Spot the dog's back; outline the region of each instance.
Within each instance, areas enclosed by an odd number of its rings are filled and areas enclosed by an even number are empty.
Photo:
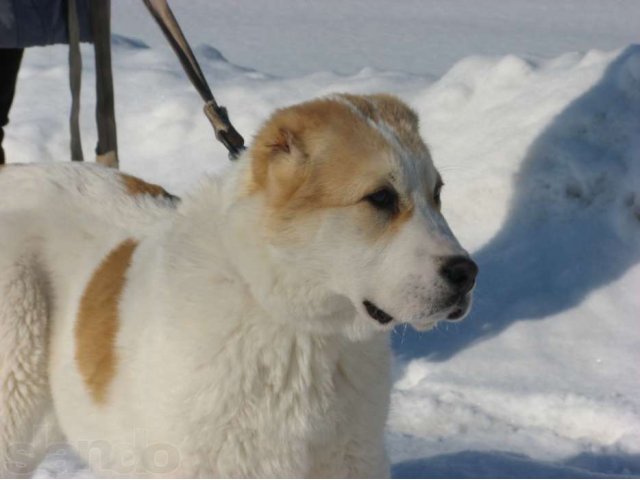
[[[79,284],[78,279],[88,276],[101,260],[101,256],[124,238],[143,236],[171,216],[176,199],[159,187],[109,169],[93,165],[59,164],[4,166],[0,170],[0,379],[5,379],[0,385],[0,448],[0,477],[26,474],[33,468],[28,459],[39,459],[39,452],[33,450],[27,454],[12,451],[18,442],[36,449],[56,439],[40,440],[42,418],[49,413],[51,402],[47,372],[47,359],[54,330],[65,331],[50,321],[53,314],[71,308],[68,301],[76,296],[73,291],[58,291]],[[55,282],[55,278],[69,280]]]
[[[65,164],[16,165],[0,168],[0,264],[6,269],[17,262],[27,263],[43,270],[42,275],[65,279],[55,285],[75,283],[76,278],[88,275],[112,248],[126,238],[141,238],[171,217],[177,200],[160,187],[116,171],[95,165]],[[51,292],[58,298],[68,298],[58,292]],[[2,275],[3,281],[7,282],[7,275]]]
[[[73,262],[73,257],[81,257],[83,251],[94,251],[104,244],[105,248],[111,248],[121,237],[142,236],[173,212],[177,199],[158,186],[116,171],[95,165],[59,164],[12,165],[0,167],[0,258],[12,259],[37,256],[55,274],[54,263],[60,263],[62,252],[70,252],[69,258],[63,260]]]
[[[71,208],[72,212],[66,216],[70,217],[80,212],[102,216],[107,222],[124,218],[130,219],[132,227],[146,225],[161,217],[167,208],[172,208],[177,199],[161,187],[123,173],[92,164],[54,163],[52,164],[21,164],[0,166],[0,216],[10,212],[27,212],[33,210],[44,212],[58,207]]]

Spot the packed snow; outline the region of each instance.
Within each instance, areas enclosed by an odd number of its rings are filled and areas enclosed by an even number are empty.
[[[255,37],[231,47],[232,29],[215,43],[216,34],[180,7],[187,34],[198,38],[196,53],[219,101],[228,107],[236,127],[249,138],[273,109],[333,92],[395,92],[420,113],[422,133],[444,178],[443,211],[454,231],[481,266],[473,313],[460,324],[444,324],[428,334],[401,327],[391,336],[396,354],[395,377],[387,439],[395,477],[563,477],[640,476],[640,133],[640,46],[624,46],[632,4],[620,1],[575,11],[576,18],[586,18],[596,10],[605,16],[594,42],[617,42],[618,50],[589,50],[588,26],[570,31],[562,44],[562,31],[572,14],[565,12],[537,31],[543,38],[547,28],[555,31],[533,45],[534,55],[501,55],[510,51],[524,51],[526,33],[492,29],[503,18],[517,18],[533,30],[534,20],[520,1],[497,15],[470,11],[469,2],[436,3],[441,30],[454,17],[450,30],[462,59],[436,80],[447,60],[433,60],[433,71],[420,64],[384,63],[389,51],[361,59],[355,46],[342,57],[335,49],[330,57],[306,59],[282,72],[301,49],[314,54],[312,26],[304,48],[292,43],[293,50],[277,61],[281,39],[260,46],[267,60],[247,55],[240,66],[226,59],[227,51],[255,50]],[[224,149],[216,143],[197,96],[167,47],[132,31],[138,12],[126,19],[124,7],[116,2],[114,21],[114,64],[121,169],[181,194],[189,190],[202,175],[218,172],[229,164]],[[67,49],[61,46],[27,51],[5,144],[9,162],[54,162],[68,159],[68,113]],[[82,121],[85,155],[95,142],[92,52],[84,46],[85,63]],[[91,476],[91,472],[68,450],[52,453],[37,472],[37,477]],[[291,12],[264,12],[279,36],[295,18]],[[414,58],[445,55],[443,45],[406,45]],[[492,39],[479,46],[462,41],[467,27]],[[396,38],[397,32],[381,30],[370,35],[374,43]],[[223,2],[212,2],[217,19],[206,22],[222,28]],[[542,59],[560,48],[569,49],[578,44],[586,53],[569,53]],[[370,67],[345,75],[331,71],[347,71],[368,60]],[[345,14],[355,21],[359,2],[354,2]],[[365,9],[363,22],[372,21],[373,9]],[[322,34],[329,37],[343,26],[338,24]],[[505,39],[502,53],[490,42]],[[254,25],[238,20],[243,33]],[[403,1],[396,16],[410,11]],[[203,2],[196,2],[194,12],[204,12]],[[466,55],[490,51],[499,56]],[[219,50],[209,44],[230,46]]]

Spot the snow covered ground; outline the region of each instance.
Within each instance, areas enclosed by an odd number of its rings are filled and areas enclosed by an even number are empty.
[[[350,75],[365,67],[424,75],[441,76],[458,60],[470,54],[495,55],[536,55],[550,58],[569,51],[594,49],[613,49],[638,41],[638,23],[640,4],[637,0],[476,0],[261,0],[172,0],[172,8],[194,44],[204,43],[216,46],[231,62],[281,76],[296,76],[327,70]],[[113,29],[119,34],[143,39],[151,47],[165,46],[165,41],[139,1],[113,0],[114,8]]]
[[[229,41],[215,36],[224,21],[208,19],[203,12],[229,9],[230,2],[195,2],[191,16],[183,3],[174,2],[188,35],[244,59],[242,68],[227,60],[212,46],[202,45],[195,50],[219,100],[228,107],[235,125],[248,138],[274,108],[336,91],[396,93],[410,103],[422,117],[422,131],[444,178],[443,209],[453,229],[478,261],[481,270],[473,314],[463,322],[423,334],[400,328],[392,337],[397,359],[388,440],[396,477],[563,477],[640,476],[640,89],[640,46],[631,46],[630,18],[640,18],[640,3],[622,2],[564,2],[554,11],[550,2],[483,2],[484,8],[474,10],[468,2],[426,2],[442,15],[433,17],[410,1],[385,15],[357,2],[333,2],[344,24],[329,22],[322,35],[344,44],[323,57],[315,51],[321,23],[295,24],[292,11],[265,8],[263,23],[252,23],[235,10],[242,33],[272,30],[269,38]],[[142,16],[115,1],[114,63],[122,170],[162,184],[177,194],[187,191],[201,175],[218,171],[228,163],[201,111],[200,102],[164,43],[147,38]],[[57,47],[27,51],[5,144],[9,161],[60,161],[68,158],[66,48]],[[82,122],[86,155],[94,145],[92,52],[86,48]],[[69,451],[48,457],[37,476],[91,475]],[[450,44],[408,42],[404,51],[398,46],[398,29],[414,40],[423,18],[429,27],[452,39]],[[374,24],[363,38],[380,46],[361,57],[359,47],[340,35],[359,22]],[[292,21],[298,31],[310,30],[306,43],[285,37]],[[549,22],[536,25],[535,13],[546,9]],[[314,14],[315,4],[293,3],[293,13],[304,7]],[[444,74],[452,53],[463,58]],[[577,46],[587,53],[555,54]],[[619,49],[607,51],[588,50],[595,45]],[[389,15],[398,24],[394,30],[385,23]],[[397,63],[387,61],[397,48]],[[258,60],[254,42],[262,42]],[[501,55],[508,52],[524,52],[532,55]],[[292,51],[281,44],[283,34]],[[294,66],[297,54],[306,53]]]

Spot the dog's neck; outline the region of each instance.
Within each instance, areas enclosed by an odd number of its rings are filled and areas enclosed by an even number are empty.
[[[278,258],[279,253],[265,238],[262,227],[263,223],[264,206],[259,194],[247,197],[240,194],[249,161],[241,159],[238,165],[234,165],[224,176],[210,179],[193,195],[185,200],[171,235],[174,254],[171,264],[176,267],[183,265],[183,270],[189,270],[189,276],[173,272],[187,282],[203,282],[212,275],[222,275],[226,281],[237,284],[265,313],[271,320],[285,324],[292,328],[298,328],[320,334],[335,334],[350,329],[356,315],[354,307],[348,299],[328,291],[312,273],[302,271],[291,263],[295,260]]]

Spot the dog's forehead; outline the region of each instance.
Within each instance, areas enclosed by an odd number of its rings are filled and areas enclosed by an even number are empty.
[[[385,140],[393,154],[385,157],[391,164],[391,174],[395,183],[410,190],[423,188],[425,183],[433,183],[438,175],[431,158],[429,150],[419,133],[419,120],[417,114],[401,100],[393,96],[385,94],[367,95],[359,95],[341,94],[334,96],[335,100],[345,104],[379,133]]]
[[[390,133],[405,147],[420,152],[426,148],[418,132],[419,120],[417,115],[411,108],[398,98],[387,94],[362,95],[340,94],[332,97],[337,101],[345,104],[368,122],[380,130],[383,134]]]

